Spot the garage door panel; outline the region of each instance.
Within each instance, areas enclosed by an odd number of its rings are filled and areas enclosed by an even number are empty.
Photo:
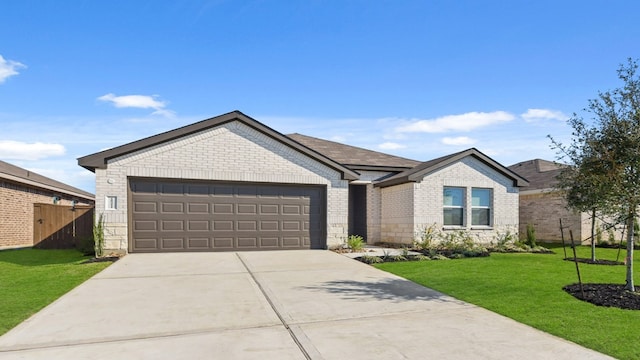
[[[156,232],[157,230],[157,222],[152,220],[144,221],[146,220],[138,220],[134,222],[134,231],[151,231]]]
[[[206,203],[189,203],[187,208],[189,214],[209,214],[210,204]]]
[[[207,232],[210,231],[210,222],[207,220],[188,220],[188,231],[193,232],[199,231],[203,231]]]
[[[325,193],[321,187],[314,188],[306,186],[255,184],[152,180],[146,179],[131,179],[131,192],[132,251],[148,252],[175,251],[213,251],[324,248],[326,243],[324,236],[326,225],[324,213]]]
[[[258,237],[238,237],[237,240],[237,244],[236,244],[238,248],[253,249],[257,248],[258,241]]]
[[[214,220],[213,223],[213,230],[216,231],[230,231],[234,230],[234,222],[230,220]]]
[[[154,250],[158,248],[158,239],[156,238],[145,238],[141,237],[136,239],[134,243],[134,249],[137,250]]]
[[[162,247],[163,249],[172,250],[180,250],[184,248],[185,247],[185,243],[184,238],[163,238],[162,241]]]
[[[166,202],[162,203],[162,212],[165,213],[184,213],[184,204],[182,203],[175,203]]]
[[[210,247],[210,239],[208,238],[189,238],[188,241],[188,247],[189,249],[198,250],[208,250]]]
[[[163,231],[184,231],[184,223],[183,221],[163,220],[161,223],[161,227]]]
[[[214,203],[213,206],[213,213],[214,215],[221,214],[234,214],[234,204],[220,204]]]
[[[147,202],[141,201],[136,203],[135,202],[133,211],[137,213],[156,213],[157,211],[157,203],[155,202]]]

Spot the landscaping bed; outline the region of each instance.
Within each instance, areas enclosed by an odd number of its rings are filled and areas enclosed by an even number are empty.
[[[580,300],[588,302],[598,306],[613,307],[630,310],[640,310],[640,294],[638,291],[632,292],[625,289],[625,285],[615,284],[582,284],[582,291],[578,283],[564,286],[563,290]]]

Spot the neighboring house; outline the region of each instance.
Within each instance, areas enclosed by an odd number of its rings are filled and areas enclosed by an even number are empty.
[[[94,195],[87,192],[24,169],[0,160],[0,248],[25,247],[34,245],[34,203],[69,205],[75,204],[82,205],[94,205]]]
[[[284,135],[235,110],[226,114],[78,159],[78,164],[96,173],[96,212],[104,216],[106,250],[132,252],[296,249],[337,247],[344,243],[349,234],[363,235],[369,243],[384,242],[411,243],[422,228],[435,224],[442,229],[464,229],[477,233],[482,240],[490,239],[498,231],[518,227],[518,188],[527,184],[525,180],[474,148],[425,163],[298,134]]]
[[[567,204],[561,192],[556,189],[557,179],[564,165],[540,159],[533,159],[509,166],[510,169],[529,181],[529,186],[523,187],[520,191],[520,205],[519,212],[520,234],[521,238],[525,237],[527,224],[534,225],[537,239],[544,242],[561,242],[560,218],[563,222],[565,241],[570,242],[569,230],[571,230],[576,242],[589,241],[591,234],[591,214],[576,212],[568,209]]]

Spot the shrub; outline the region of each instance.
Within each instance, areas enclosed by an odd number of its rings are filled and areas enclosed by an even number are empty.
[[[376,256],[366,255],[364,255],[360,257],[359,260],[367,264],[371,264],[382,263],[383,261],[380,257]]]
[[[347,240],[347,245],[350,250],[351,248],[351,252],[359,252],[363,250],[364,246],[364,244],[363,237],[358,235],[350,235]]]
[[[76,247],[82,254],[87,256],[88,255],[92,256],[95,255],[95,244],[94,240],[92,236],[84,236],[78,238],[76,243]]]
[[[93,229],[94,251],[96,257],[102,257],[104,249],[104,223],[103,214],[100,214],[98,219],[94,225]]]
[[[537,247],[536,240],[536,235],[534,225],[529,223],[526,228],[526,242],[525,244],[533,248]]]
[[[422,229],[419,233],[414,243],[414,247],[419,250],[428,250],[432,248],[439,234],[436,228],[436,223]]]

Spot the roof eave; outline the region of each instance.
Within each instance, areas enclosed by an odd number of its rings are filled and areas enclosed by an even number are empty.
[[[339,172],[343,180],[355,180],[360,178],[358,173],[327,157],[315,152],[269,127],[236,110],[232,112],[221,115],[179,128],[155,135],[107,150],[93,154],[78,158],[78,164],[83,167],[93,172],[97,169],[106,169],[109,160],[138,151],[182,137],[186,136],[228,123],[234,121],[239,121],[248,126],[255,129],[260,132],[297,150]]]

